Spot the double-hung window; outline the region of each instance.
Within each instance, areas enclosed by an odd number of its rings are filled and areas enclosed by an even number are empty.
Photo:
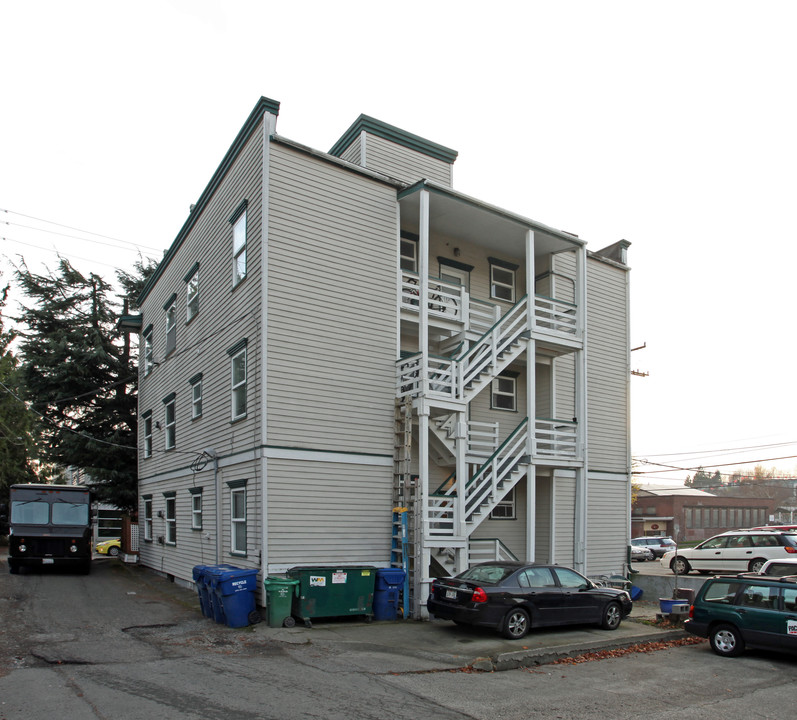
[[[400,265],[402,270],[406,270],[412,272],[417,272],[417,261],[418,243],[415,239],[411,239],[402,235],[400,242]]]
[[[191,527],[195,530],[202,530],[202,488],[190,488],[189,491],[191,494]]]
[[[196,263],[185,277],[186,285],[186,323],[190,322],[199,313],[199,279],[198,275],[199,263]]]
[[[246,480],[232,481],[228,483],[231,490],[231,553],[236,554],[246,554],[247,548],[247,513],[246,490]]]
[[[247,410],[247,357],[246,346],[247,342],[245,338],[227,351],[231,359],[231,417],[232,421],[245,417]]]
[[[176,295],[173,295],[168,302],[163,306],[166,314],[166,356],[175,350],[176,346]]]
[[[144,540],[151,543],[153,539],[153,506],[152,495],[148,496],[144,496]]]
[[[176,544],[177,538],[176,515],[176,495],[174,492],[164,493],[165,503],[166,543],[172,545]]]
[[[203,386],[202,373],[198,373],[189,380],[192,391],[192,420],[201,417],[203,410]]]
[[[515,294],[516,272],[519,265],[492,257],[488,259],[490,263],[490,298],[515,303]]]
[[[496,504],[490,515],[491,519],[516,519],[516,500],[515,487],[513,487],[502,500],[497,503]]]
[[[165,408],[165,450],[171,450],[176,447],[176,395],[173,393],[163,400]]]
[[[232,227],[233,251],[233,286],[237,285],[246,277],[247,269],[247,203],[245,200],[235,212],[230,219]]]
[[[508,374],[501,374],[492,381],[491,396],[491,408],[503,410],[516,411],[517,407],[517,384],[516,377]]]
[[[144,348],[143,357],[143,362],[144,376],[149,375],[153,367],[153,329],[151,324],[143,333]]]
[[[153,429],[152,410],[144,412],[143,416],[144,423],[144,457],[148,458],[152,457],[153,451]]]

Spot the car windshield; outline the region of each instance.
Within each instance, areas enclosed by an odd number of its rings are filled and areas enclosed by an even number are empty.
[[[459,579],[468,580],[481,583],[499,583],[503,580],[511,575],[518,568],[514,567],[506,567],[498,565],[485,565],[481,566],[475,566],[470,568],[457,576]]]
[[[79,503],[57,502],[52,507],[52,521],[54,525],[87,525],[89,517],[89,506],[85,503]]]
[[[675,543],[672,539],[668,538],[664,538],[660,540],[660,544],[662,545],[669,546],[673,546],[676,544]]]

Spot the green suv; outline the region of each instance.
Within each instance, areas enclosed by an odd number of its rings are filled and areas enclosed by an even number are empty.
[[[713,577],[707,580],[697,594],[684,626],[687,631],[700,637],[708,638],[714,652],[722,656],[732,657],[741,654],[747,646],[769,649],[784,652],[797,652],[797,576],[766,576],[755,573],[744,573],[738,575]]]

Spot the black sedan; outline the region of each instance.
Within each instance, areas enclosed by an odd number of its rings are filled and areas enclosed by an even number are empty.
[[[451,620],[458,624],[476,625],[494,628],[510,639],[521,639],[532,628],[576,624],[597,624],[608,630],[615,630],[632,609],[632,602],[628,593],[623,590],[599,586],[572,569],[555,565],[529,564],[517,562],[486,562],[474,566],[456,576],[436,579],[432,582],[426,608],[437,618]]]

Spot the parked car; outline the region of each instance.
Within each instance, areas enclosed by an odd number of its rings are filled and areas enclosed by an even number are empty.
[[[110,556],[115,557],[119,555],[121,551],[121,543],[119,538],[98,542],[95,547],[96,552],[100,554],[106,554]]]
[[[437,618],[453,621],[458,624],[491,627],[510,639],[521,639],[532,628],[576,624],[598,624],[606,630],[615,630],[632,609],[632,602],[626,590],[599,586],[572,569],[556,565],[528,564],[517,562],[485,562],[474,566],[454,577],[439,578],[432,582],[426,608]]]
[[[631,544],[631,561],[639,561],[643,562],[649,560],[654,560],[655,556],[653,552],[649,547],[637,544],[637,545]]]
[[[797,575],[797,557],[793,558],[786,558],[767,561],[761,569],[760,573],[767,575],[780,576]]]
[[[661,557],[667,552],[675,549],[676,545],[670,536],[644,536],[642,537],[634,538],[630,541],[632,546],[639,546],[648,547],[652,552],[655,557]]]
[[[711,537],[693,548],[682,548],[666,553],[661,559],[662,566],[678,574],[688,574],[692,569],[702,573],[713,572],[743,571],[759,572],[768,559],[782,559],[790,556],[797,557],[797,534],[773,531],[745,531],[730,531]]]
[[[764,526],[752,528],[748,528],[751,530],[767,530],[778,531],[793,532],[797,532],[797,525],[773,525],[769,526]]]
[[[750,646],[797,653],[797,579],[748,573],[734,576],[719,576],[708,579],[698,592],[684,625],[685,629],[692,634],[709,639],[712,650],[719,655],[730,657],[741,654],[746,646]]]

